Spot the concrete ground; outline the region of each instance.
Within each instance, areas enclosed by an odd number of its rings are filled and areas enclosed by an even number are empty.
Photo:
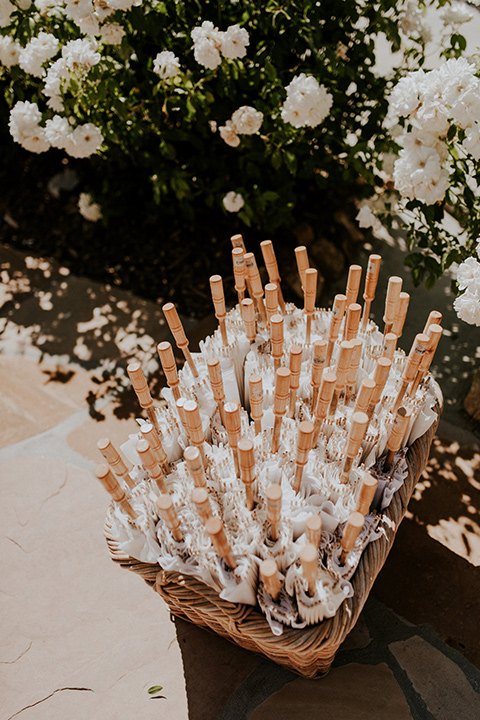
[[[110,561],[101,529],[109,498],[91,472],[99,460],[96,439],[107,435],[119,445],[135,427],[136,402],[125,380],[125,365],[134,356],[153,373],[153,395],[158,398],[158,377],[155,373],[155,344],[167,335],[160,307],[123,292],[74,276],[52,263],[0,246],[1,313],[0,326],[0,459],[2,551],[0,599],[2,627],[0,720],[33,720],[155,718],[174,720],[293,720],[299,717],[353,719],[475,720],[480,717],[480,628],[478,621],[480,546],[480,445],[478,429],[461,411],[461,398],[480,356],[478,331],[455,321],[446,279],[429,294],[415,290],[402,346],[407,348],[415,330],[433,307],[444,312],[446,333],[434,369],[445,393],[445,411],[428,467],[411,502],[392,549],[356,627],[344,643],[327,678],[315,681],[301,679],[272,663],[185,622],[171,619],[163,601],[138,578]],[[390,269],[407,277],[398,264],[398,246],[383,247],[385,283]],[[205,334],[212,325],[209,319],[199,326],[187,321],[191,338]],[[146,691],[155,684],[163,687],[155,698]]]

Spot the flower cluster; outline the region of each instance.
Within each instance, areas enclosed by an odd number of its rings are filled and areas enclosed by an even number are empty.
[[[438,68],[429,72],[419,70],[400,80],[390,97],[390,109],[393,114],[408,119],[408,129],[398,140],[402,147],[394,171],[395,186],[402,196],[411,199],[417,199],[428,204],[442,201],[450,184],[450,169],[447,162],[449,155],[449,131],[452,126],[464,130],[463,150],[466,155],[470,155],[477,161],[480,157],[480,81],[475,75],[476,67],[462,58],[457,59],[451,58]]]
[[[223,140],[231,147],[237,147],[240,143],[240,139],[239,135],[250,135],[258,133],[263,121],[263,113],[250,106],[242,106],[233,113],[230,120],[228,120],[224,126],[219,127],[219,133]]]
[[[480,326],[480,262],[473,257],[469,257],[462,263],[458,267],[456,274],[456,280],[460,291],[464,291],[454,300],[454,307],[460,319],[470,324]],[[477,256],[480,260],[480,242],[477,243]]]
[[[222,61],[222,56],[231,60],[242,58],[246,55],[246,49],[249,44],[249,36],[248,32],[237,24],[229,26],[226,31],[222,32],[209,21],[204,21],[200,26],[193,28],[191,35],[194,45],[194,55],[197,62],[201,65],[211,70],[215,70],[219,66]]]
[[[283,120],[297,128],[307,126],[313,128],[320,124],[328,114],[333,102],[333,98],[331,94],[327,92],[324,85],[320,85],[314,77],[303,73],[294,78],[286,88],[287,93],[287,97],[281,111],[281,115]]]

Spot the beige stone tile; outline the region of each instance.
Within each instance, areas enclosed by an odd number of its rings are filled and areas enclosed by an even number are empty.
[[[411,720],[411,714],[406,700],[392,673],[386,664],[381,663],[376,666],[352,664],[339,668],[335,668],[324,678],[317,680],[298,679],[286,685],[257,708],[251,716],[251,720],[296,720],[303,717],[312,720],[353,720],[372,720],[372,718],[389,718],[389,720]]]
[[[78,365],[75,370],[65,370],[65,375],[60,375],[64,381],[52,380],[58,374],[49,366],[40,364],[31,358],[5,355],[0,355],[0,448],[47,430],[68,417],[74,412],[87,407],[85,399],[91,384],[90,375]]]
[[[1,644],[2,720],[50,695],[59,688],[90,687],[94,692],[63,690],[22,713],[23,717],[38,720],[55,717],[116,719],[126,717],[187,719],[188,715],[181,656],[174,626],[164,603],[139,577],[120,568],[109,559],[102,529],[108,498],[103,489],[88,472],[53,459],[30,457],[2,463],[0,469],[2,488],[0,524],[6,534],[1,547],[0,614],[7,618]],[[166,700],[150,700],[146,690],[153,684],[163,685]]]
[[[96,446],[99,439],[107,436],[119,451],[121,445],[128,440],[129,434],[138,433],[139,427],[134,417],[121,419],[115,415],[117,406],[113,401],[106,406],[101,409],[100,419],[95,419],[90,417],[67,436],[67,441],[70,447],[85,457],[97,463],[103,461],[101,456]],[[141,416],[139,407],[139,416]]]
[[[388,645],[400,664],[407,673],[414,687],[423,698],[428,708],[436,720],[450,720],[457,718],[463,720],[477,720],[480,716],[480,696],[475,692],[459,667],[447,657],[428,642],[417,636]]]

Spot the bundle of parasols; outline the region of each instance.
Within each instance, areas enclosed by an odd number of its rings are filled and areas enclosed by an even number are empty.
[[[316,309],[317,270],[309,267],[306,247],[297,247],[295,254],[304,295],[303,310],[284,300],[272,241],[260,243],[269,283],[263,286],[254,254],[246,251],[242,236],[232,236],[232,258],[238,305],[226,312],[222,277],[214,275],[209,280],[218,329],[200,344],[200,353],[193,353],[174,304],[162,307],[172,335],[186,362],[179,371],[170,342],[160,342],[157,349],[167,384],[162,391],[164,402],[155,406],[140,364],[134,361],[126,368],[146,418],[138,418],[139,430],[118,451],[107,438],[97,444],[107,463],[97,466],[96,475],[114,499],[109,512],[110,531],[126,555],[182,575],[186,583],[190,575],[214,589],[225,600],[260,607],[275,634],[281,634],[285,626],[301,628],[334,616],[341,603],[353,594],[352,577],[365,547],[383,534],[384,511],[407,475],[406,450],[435,420],[436,385],[428,372],[442,332],[440,312],[431,312],[407,355],[398,346],[410,301],[399,277],[390,277],[387,284],[382,331],[369,317],[379,278],[381,256],[371,254],[363,283],[361,266],[350,266],[345,294],[336,295],[331,309]],[[363,285],[363,306],[356,301]]]

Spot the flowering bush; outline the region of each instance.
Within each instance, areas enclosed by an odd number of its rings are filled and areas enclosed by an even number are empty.
[[[387,81],[375,67],[375,43],[379,36],[386,37],[393,50],[403,49],[403,64],[422,58],[426,33],[421,13],[424,6],[405,0],[294,2],[238,0],[230,3],[163,0],[0,0],[0,60],[11,108],[10,129],[13,139],[29,151],[40,153],[54,147],[75,158],[89,158],[93,169],[90,189],[106,218],[129,201],[128,175],[144,187],[143,197],[158,204],[158,214],[173,212],[191,220],[197,209],[206,206],[237,214],[242,222],[269,229],[292,222],[292,213],[307,191],[319,195],[361,191],[358,181],[373,183],[376,157],[385,151],[388,141],[382,122],[387,108]]]
[[[405,261],[412,269],[413,280],[418,284],[425,279],[427,288],[432,286],[446,269],[461,262],[457,272],[457,289],[464,292],[453,304],[460,318],[471,323],[480,324],[480,267],[474,256],[478,249],[480,224],[480,62],[459,57],[467,45],[462,35],[453,33],[450,44],[443,52],[444,58],[438,67],[429,71],[417,69],[401,79],[391,93],[387,120],[397,153],[386,159],[376,193],[369,200],[362,203],[357,218],[362,227],[372,227],[374,232],[380,232],[383,224],[390,226],[398,216],[407,230],[409,253]],[[471,11],[461,3],[454,3],[443,11],[444,18],[457,24],[471,18]]]

